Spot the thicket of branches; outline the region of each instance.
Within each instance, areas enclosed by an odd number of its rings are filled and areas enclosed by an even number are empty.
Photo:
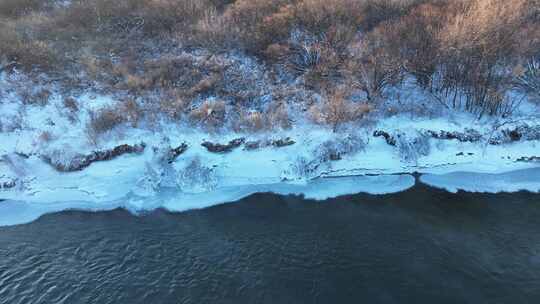
[[[536,0],[74,0],[69,3],[55,0],[0,0],[0,66],[4,69],[15,66],[26,71],[45,71],[67,76],[66,71],[82,71],[99,81],[111,81],[111,86],[136,92],[158,87],[167,91],[172,101],[161,105],[172,116],[185,110],[189,99],[202,92],[218,92],[232,94],[224,89],[227,80],[216,66],[191,65],[171,56],[178,49],[205,49],[217,54],[226,51],[240,51],[256,58],[270,69],[283,69],[296,77],[301,77],[306,87],[328,97],[326,103],[319,106],[318,110],[330,109],[334,112],[318,115],[336,128],[337,124],[330,116],[341,116],[344,120],[359,119],[364,115],[342,114],[350,109],[364,113],[383,99],[385,90],[412,77],[419,86],[449,107],[458,108],[482,115],[504,115],[511,111],[513,104],[508,93],[515,90],[537,100],[540,95],[540,1]],[[364,92],[366,106],[353,105],[342,91],[343,87]],[[191,89],[178,91],[178,78]],[[191,118],[210,119],[201,114],[192,113]],[[257,125],[259,119],[256,115],[250,118]],[[186,73],[195,76],[184,80]],[[334,97],[327,92],[339,92]]]

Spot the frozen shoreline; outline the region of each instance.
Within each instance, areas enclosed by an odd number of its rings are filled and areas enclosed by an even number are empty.
[[[383,137],[375,137],[367,132],[362,135],[363,143],[361,149],[344,155],[338,160],[321,160],[320,152],[328,143],[341,140],[345,135],[333,133],[321,126],[311,126],[281,132],[271,137],[264,135],[252,136],[247,139],[291,138],[296,144],[280,147],[266,147],[250,151],[239,147],[227,153],[212,153],[200,144],[206,140],[225,143],[243,134],[229,134],[218,137],[199,132],[172,128],[165,131],[169,137],[165,144],[161,138],[143,130],[130,130],[129,137],[109,141],[102,148],[111,148],[121,144],[137,144],[144,141],[146,148],[143,153],[121,155],[110,160],[94,162],[80,171],[60,172],[44,161],[37,148],[18,145],[1,145],[0,150],[0,182],[16,181],[16,186],[0,191],[0,220],[0,226],[28,223],[47,213],[72,209],[96,211],[124,208],[135,213],[162,208],[172,211],[180,211],[203,208],[222,203],[233,202],[255,193],[268,192],[285,195],[303,195],[308,199],[321,200],[339,196],[359,193],[378,194],[394,193],[406,190],[415,185],[414,173],[420,173],[419,182],[453,192],[460,190],[475,192],[506,192],[525,191],[540,192],[540,163],[517,161],[523,158],[533,158],[540,155],[540,142],[535,140],[488,146],[485,142],[462,142],[455,140],[427,139],[428,153],[416,155],[414,160],[405,160],[399,147],[389,145]],[[375,127],[406,136],[427,127],[450,131],[462,130],[459,125],[438,119],[409,121],[392,118],[380,123]],[[186,142],[189,148],[166,167],[159,166],[166,147],[175,147]],[[61,156],[68,160],[78,153],[90,153],[94,148],[82,145],[67,146],[76,148],[61,151]],[[0,134],[2,142],[13,143],[29,135],[23,134]],[[194,169],[210,174],[201,179],[200,175],[184,175]],[[299,158],[306,161],[304,170],[299,170]],[[189,167],[195,160],[200,164],[197,168]]]
[[[340,196],[366,193],[375,195],[395,193],[407,190],[416,184],[415,177],[409,172],[384,173],[376,175],[355,175],[359,170],[349,170],[351,175],[335,174],[309,180],[286,181],[280,182],[273,178],[251,179],[252,184],[245,184],[248,179],[236,177],[222,180],[219,186],[210,190],[199,190],[195,192],[183,192],[177,188],[162,188],[151,193],[135,190],[137,171],[128,165],[139,156],[128,156],[111,162],[121,163],[113,170],[106,171],[106,167],[110,162],[96,163],[85,172],[59,174],[60,179],[51,178],[31,189],[21,190],[15,189],[0,191],[0,227],[27,223],[35,220],[44,214],[70,210],[101,211],[124,208],[134,213],[146,212],[160,208],[176,212],[204,208],[219,204],[237,201],[253,194],[269,192],[282,195],[301,195],[310,200],[324,200]],[[490,192],[488,193],[526,191],[540,193],[540,166],[526,163],[520,164],[514,167],[500,168],[489,173],[453,171],[448,167],[430,168],[414,172],[420,174],[418,182],[452,192],[460,190],[472,192]],[[79,183],[95,181],[92,186]],[[466,164],[454,169],[466,168]],[[118,173],[127,174],[121,177]],[[372,170],[366,174],[373,174]]]
[[[94,211],[106,211],[119,208],[123,208],[135,214],[163,208],[169,211],[178,212],[204,208],[225,203],[232,203],[257,193],[272,193],[282,195],[300,195],[310,200],[320,201],[345,195],[364,193],[376,195],[396,193],[404,191],[416,185],[415,177],[410,174],[396,174],[392,175],[358,176],[327,178],[320,178],[304,183],[292,183],[260,184],[225,187],[206,192],[194,193],[182,193],[175,189],[166,189],[152,196],[140,196],[130,192],[124,196],[108,201],[100,201],[70,200],[70,192],[57,191],[53,195],[63,194],[66,199],[54,201],[27,200],[21,201],[16,193],[4,192],[0,194],[16,194],[0,197],[0,226],[9,226],[28,223],[33,221],[45,214],[71,210]],[[420,175],[418,182],[434,187],[444,189],[451,192],[463,191],[489,193],[527,191],[540,193],[540,167],[536,167],[498,174],[482,173],[458,172],[440,175],[427,173]]]
[[[48,104],[42,107],[24,105],[5,84],[0,90],[3,94],[0,104],[0,123],[18,123],[12,130],[0,132],[0,226],[24,223],[34,220],[42,214],[70,209],[107,210],[122,207],[135,212],[164,208],[175,212],[235,201],[257,192],[300,195],[317,200],[363,192],[373,194],[393,193],[406,190],[415,184],[413,173],[421,173],[420,182],[453,192],[460,190],[477,192],[540,191],[540,116],[540,106],[526,103],[510,117],[503,120],[496,118],[479,119],[472,114],[454,111],[438,115],[416,116],[410,113],[374,116],[365,125],[349,124],[336,134],[327,128],[299,117],[291,129],[247,133],[222,132],[210,133],[181,122],[159,121],[157,127],[121,125],[102,135],[97,143],[90,143],[85,131],[92,111],[119,102],[114,97],[83,94],[76,101],[80,108],[75,120],[66,119],[60,95],[54,94]],[[223,153],[213,153],[203,143],[227,144],[241,138],[242,143]],[[82,155],[83,165],[79,171],[61,172],[57,170]],[[129,151],[118,147],[133,146],[136,153],[113,154],[109,151]],[[164,161],[171,149],[185,146],[171,159]],[[531,126],[531,134],[512,134],[524,126]],[[374,135],[381,130],[393,138]],[[293,144],[274,144],[289,139]],[[262,143],[261,147],[251,148],[255,142]],[[48,134],[48,140],[43,140],[43,134]]]

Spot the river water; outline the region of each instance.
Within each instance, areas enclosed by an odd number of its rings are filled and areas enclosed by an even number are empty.
[[[72,211],[47,215],[30,224],[0,228],[0,303],[235,303],[540,303],[540,195],[531,193],[493,194],[450,193],[420,184],[404,192],[379,196],[360,194],[319,202],[270,194],[257,194],[237,202],[189,212],[175,213],[159,210],[140,216],[134,216],[123,210],[96,213]]]

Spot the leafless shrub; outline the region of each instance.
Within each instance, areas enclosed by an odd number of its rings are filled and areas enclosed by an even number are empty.
[[[354,154],[365,150],[366,144],[364,140],[360,137],[351,133],[350,135],[344,137],[326,141],[319,146],[316,151],[314,151],[318,158],[322,162],[341,160],[343,156],[348,155]]]
[[[443,74],[440,78],[439,91],[454,94],[452,106],[457,107],[463,107],[468,111],[478,113],[479,116],[505,113],[507,109],[507,91],[511,88],[512,76],[511,69],[502,68],[513,61],[515,54],[519,53],[516,49],[519,30],[523,23],[527,8],[527,0],[514,0],[510,1],[492,0],[476,0],[466,4],[457,4],[455,16],[443,26],[439,37],[442,51],[441,70]],[[458,96],[464,98],[454,98]]]
[[[20,112],[15,115],[10,115],[0,116],[0,131],[3,132],[13,132],[17,130],[22,130],[23,126],[23,114]]]
[[[382,97],[385,90],[401,81],[402,76],[402,66],[397,57],[392,55],[388,50],[386,43],[381,43],[379,39],[387,39],[384,33],[380,33],[379,29],[375,29],[368,37],[355,41],[349,45],[349,55],[343,68],[343,73],[352,87],[357,88],[364,92],[368,102],[373,103]]]
[[[118,107],[118,111],[122,113],[123,118],[126,122],[130,123],[132,127],[137,127],[144,114],[143,110],[140,104],[134,99],[129,98],[122,101]]]
[[[264,113],[265,113],[264,117],[266,118],[268,127],[270,129],[279,128],[284,129],[288,129],[292,127],[292,122],[286,105],[282,102],[273,102],[268,105],[268,107]]]
[[[372,107],[371,105],[367,104],[354,103],[348,100],[346,94],[346,89],[340,88],[326,97],[320,105],[316,105],[311,108],[311,117],[316,122],[330,125],[333,131],[335,133],[341,124],[356,121],[362,118],[371,111]]]
[[[409,136],[403,133],[399,133],[394,136],[396,140],[396,145],[398,149],[401,159],[406,162],[417,163],[418,159],[422,156],[426,156],[430,153],[431,149],[429,139],[429,137],[424,134],[419,133],[413,136]]]
[[[382,56],[376,54],[376,56],[391,62],[393,58],[398,58],[399,62],[395,62],[391,65],[402,65],[402,67],[394,66],[393,69],[402,68],[415,77],[419,85],[425,89],[429,89],[431,85],[431,77],[436,70],[440,56],[440,46],[439,37],[441,28],[445,19],[444,10],[449,8],[442,7],[436,3],[427,3],[416,7],[403,17],[389,23],[384,23],[376,28],[370,33],[371,47],[376,47],[375,51],[379,52]]]
[[[40,89],[36,92],[32,92],[31,89],[25,89],[19,94],[21,95],[23,104],[28,105],[34,105],[43,106],[47,105],[52,94],[52,92],[46,89]]]
[[[26,71],[31,71],[36,68],[40,68],[46,70],[53,68],[58,59],[52,49],[49,41],[36,39],[29,36],[26,32],[31,32],[35,30],[33,25],[20,24],[18,21],[6,20],[0,19],[0,28],[3,28],[0,32],[0,56],[10,62],[15,62],[17,67],[21,68]]]
[[[516,80],[516,85],[519,90],[524,93],[531,97],[531,99],[536,101],[540,101],[540,57],[538,58],[530,59],[524,68],[519,71]]]
[[[76,99],[72,97],[64,97],[62,100],[62,104],[61,106],[57,106],[59,111],[63,112],[71,123],[73,123],[79,120],[79,107],[78,103]]]
[[[75,113],[79,111],[79,107],[76,99],[72,97],[65,97],[63,100],[63,104],[64,108],[68,109],[70,112],[74,112]]]
[[[180,173],[178,177],[178,182],[182,190],[190,192],[193,191],[205,191],[214,189],[217,185],[217,179],[216,174],[214,169],[206,166],[203,164],[199,157],[196,157],[192,159]]]
[[[160,100],[159,105],[159,112],[164,113],[168,117],[172,119],[177,120],[181,118],[185,114],[189,112],[190,108],[190,103],[189,99],[184,97],[183,94],[178,93],[175,90],[167,94]]]
[[[523,77],[529,77],[528,69],[516,74],[516,64],[535,54],[540,44],[540,17],[537,0],[237,0],[102,0],[70,1],[68,6],[52,0],[1,0],[0,5],[0,62],[15,63],[13,67],[26,71],[45,71],[65,75],[64,79],[75,79],[79,72],[109,89],[126,90],[135,97],[151,91],[162,97],[163,91],[174,90],[179,92],[178,98],[163,98],[163,105],[155,105],[170,117],[177,118],[185,112],[191,112],[191,105],[212,95],[227,100],[230,105],[241,104],[250,129],[268,128],[269,115],[264,106],[248,104],[263,94],[255,88],[245,64],[227,60],[220,52],[234,50],[246,51],[242,58],[261,58],[264,77],[278,75],[277,82],[297,78],[295,86],[322,94],[341,84],[350,85],[366,93],[367,104],[382,98],[386,89],[398,84],[405,73],[413,76],[421,87],[449,107],[460,108],[480,115],[500,115],[508,112],[512,106],[509,92],[520,83],[523,89]],[[319,112],[317,120],[337,127],[334,109],[352,106],[348,101],[337,107],[325,105],[312,109]],[[208,118],[194,110],[193,116],[212,125],[221,119]],[[178,46],[192,54],[177,55]],[[261,113],[260,117],[254,114],[250,109]]]
[[[127,121],[117,107],[112,106],[110,107],[103,108],[96,111],[90,112],[90,119],[88,124],[86,128],[87,136],[91,143],[96,144],[98,140],[99,136],[114,129],[114,128]]]
[[[7,165],[10,170],[20,179],[24,179],[28,174],[28,169],[25,164],[22,160],[22,157],[18,155],[16,153],[14,154],[7,154],[0,156],[0,160]]]
[[[38,140],[38,141],[40,144],[44,144],[48,143],[53,139],[53,135],[48,131],[44,131],[39,135]]]
[[[291,172],[295,178],[310,179],[316,177],[317,171],[320,165],[320,163],[318,160],[314,159],[311,160],[303,156],[299,156],[295,158],[291,165]]]
[[[267,121],[265,119],[264,114],[258,111],[244,111],[240,110],[239,117],[235,122],[235,130],[240,131],[245,131],[254,132],[261,131],[268,127]]]
[[[138,92],[143,91],[151,87],[151,82],[150,80],[137,75],[129,74],[125,76],[125,87],[129,90],[133,92]]]
[[[87,136],[90,141],[95,144],[100,135],[101,135],[112,130],[123,123],[129,123],[132,127],[136,127],[143,116],[143,111],[138,103],[132,99],[128,99],[122,101],[115,105],[103,108],[96,111],[90,112],[90,119],[87,128]]]
[[[237,106],[233,112],[235,116],[231,118],[233,129],[238,132],[255,132],[272,130],[277,129],[287,129],[291,127],[291,122],[286,105],[281,102],[271,101],[264,109],[259,111],[255,110],[244,110],[241,105]]]
[[[221,100],[216,100],[210,99],[205,101],[200,105],[196,108],[191,111],[189,115],[190,119],[195,122],[203,126],[208,129],[213,131],[217,130],[221,128],[225,125],[226,111],[226,103]]]
[[[307,71],[307,70],[316,66],[321,62],[323,54],[323,43],[322,39],[305,32],[296,29],[292,31],[289,46],[289,50],[290,54],[288,55],[290,64],[293,68],[302,73]]]

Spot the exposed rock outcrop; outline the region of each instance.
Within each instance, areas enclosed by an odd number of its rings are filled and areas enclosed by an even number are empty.
[[[533,156],[529,157],[521,157],[516,160],[516,161],[521,162],[536,162],[540,163],[540,156]]]
[[[10,189],[15,187],[17,183],[17,181],[16,179],[3,176],[0,176],[0,190],[5,190]]]
[[[460,152],[455,155],[457,156],[465,156],[465,155],[469,156],[473,156],[475,154],[471,152],[466,153],[464,152]]]
[[[284,138],[275,140],[268,140],[262,141],[264,140],[252,141],[246,142],[244,145],[244,150],[254,150],[271,146],[278,148],[294,145],[296,142],[289,137]]]
[[[206,148],[209,152],[216,153],[225,153],[230,152],[234,149],[239,147],[243,144],[245,143],[245,138],[236,138],[238,139],[231,140],[229,143],[225,144],[214,143],[207,141],[203,142],[201,145]]]
[[[286,137],[286,138],[275,140],[274,139],[271,143],[272,146],[279,147],[283,147],[287,146],[294,145],[296,142],[289,137]]]
[[[472,129],[465,129],[465,132],[461,132],[453,131],[451,132],[442,130],[438,131],[428,130],[424,131],[427,135],[431,137],[436,139],[447,140],[457,140],[460,142],[477,142],[482,139],[482,135],[478,132]]]
[[[498,145],[520,141],[525,141],[540,140],[540,126],[523,125],[513,128],[500,130],[494,135],[488,138],[488,136],[484,136],[474,129],[467,129],[463,132],[455,131],[446,131],[442,130],[438,131],[432,130],[423,130],[420,132],[427,136],[435,139],[444,140],[456,140],[460,142],[466,142],[473,143],[485,140],[490,145]],[[397,139],[395,134],[391,134],[382,130],[376,130],[373,134],[374,137],[384,137],[388,145],[395,146],[397,145]]]
[[[55,160],[48,156],[42,156],[42,159],[52,166],[57,170],[61,172],[71,172],[80,171],[88,167],[94,162],[111,160],[125,154],[139,154],[143,152],[146,146],[144,143],[133,145],[126,144],[120,145],[109,150],[99,151],[95,151],[90,154],[86,155],[81,154],[77,155],[66,162],[62,162]]]
[[[244,150],[249,150],[247,151],[255,150],[259,149],[265,146],[265,142],[260,140],[256,140],[258,141],[250,141],[245,143],[244,146]]]
[[[388,145],[395,146],[396,146],[397,143],[395,138],[387,132],[380,130],[376,130],[373,134],[374,137],[384,137]]]
[[[173,148],[171,148],[167,153],[166,159],[169,164],[173,163],[178,157],[187,151],[189,147],[188,144],[184,143],[183,143],[178,146],[179,147]]]

